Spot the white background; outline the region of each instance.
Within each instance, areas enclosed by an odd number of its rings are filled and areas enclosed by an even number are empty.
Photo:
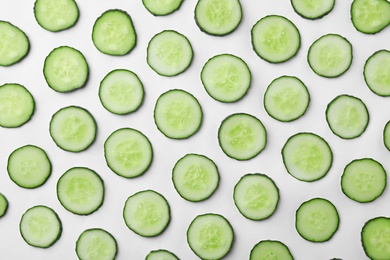
[[[235,242],[227,259],[248,259],[250,250],[259,240],[270,239],[280,240],[288,246],[296,259],[329,259],[335,257],[346,259],[366,259],[360,240],[360,231],[364,223],[372,217],[390,215],[390,193],[387,189],[382,196],[372,203],[360,204],[349,199],[341,192],[340,177],[345,166],[354,159],[370,157],[382,163],[385,169],[390,171],[390,152],[383,146],[382,135],[384,126],[390,118],[390,99],[374,95],[365,84],[362,73],[365,60],[377,50],[389,48],[390,32],[388,28],[376,35],[365,35],[355,30],[350,20],[350,1],[338,0],[332,12],[320,20],[312,21],[303,19],[294,12],[289,0],[242,0],[243,20],[235,32],[223,37],[210,36],[200,31],[194,20],[195,0],[185,0],[178,11],[166,17],[154,17],[143,6],[141,0],[79,0],[80,17],[76,25],[69,30],[53,33],[42,29],[33,18],[33,0],[0,0],[0,20],[8,21],[25,31],[29,38],[31,46],[29,54],[19,63],[9,67],[0,67],[0,84],[16,82],[28,88],[36,100],[36,109],[31,121],[19,128],[13,129],[0,128],[0,191],[10,200],[8,212],[0,221],[0,259],[76,259],[75,242],[82,231],[96,226],[110,232],[118,242],[118,259],[144,259],[149,251],[161,248],[168,249],[182,259],[198,259],[186,243],[186,229],[196,215],[211,212],[221,214],[229,220],[235,231]],[[299,182],[286,172],[280,152],[288,137],[300,131],[314,132],[327,140],[333,151],[334,161],[329,173],[321,180],[311,183]],[[204,111],[203,123],[199,132],[187,140],[170,140],[158,131],[153,120],[154,104],[160,94],[172,88],[182,88],[197,97]],[[120,178],[106,166],[103,153],[104,140],[115,130],[123,127],[131,127],[142,131],[151,141],[154,151],[154,159],[151,167],[143,176],[133,179]],[[245,60],[252,72],[253,79],[250,90],[242,100],[233,104],[219,103],[208,96],[201,83],[199,74],[204,64],[210,57],[222,53],[231,53]],[[282,64],[269,64],[258,57],[251,47],[250,30],[259,19],[270,14],[283,15],[291,20],[301,32],[301,47],[296,57]],[[255,158],[243,163],[227,157],[218,146],[217,131],[222,119],[235,112],[246,112],[258,117],[267,128],[268,142],[265,150]],[[103,206],[90,216],[79,216],[66,211],[57,200],[55,187],[58,179],[67,169],[76,166],[88,167],[99,173],[105,182],[106,194]],[[171,181],[171,170],[178,159],[190,152],[203,154],[214,160],[220,171],[221,179],[219,187],[211,198],[201,203],[187,202],[178,195]],[[165,196],[171,207],[171,222],[163,234],[154,238],[140,237],[127,228],[122,217],[122,210],[127,197],[143,189],[154,189]],[[98,134],[95,143],[86,151],[79,153],[65,152],[56,146],[49,135],[49,123],[52,115],[59,109],[69,105],[78,105],[90,110],[98,123]],[[250,221],[240,214],[233,203],[232,194],[234,186],[243,174],[255,172],[264,173],[271,177],[280,189],[280,200],[276,213],[265,221]],[[82,51],[91,67],[89,80],[85,88],[66,94],[56,93],[46,85],[42,72],[44,59],[51,50],[62,45],[68,45]],[[173,29],[187,36],[193,46],[194,58],[190,68],[183,74],[170,78],[159,76],[146,64],[146,47],[153,35],[165,29]],[[306,84],[311,95],[310,107],[303,117],[291,123],[281,123],[268,116],[263,107],[263,96],[269,82],[282,75],[297,76]],[[106,111],[100,103],[98,96],[99,83],[108,72],[119,68],[125,68],[136,72],[144,84],[146,96],[142,107],[135,113],[124,116],[113,115]],[[104,11],[115,8],[124,9],[132,17],[138,37],[135,49],[125,57],[113,57],[100,53],[92,44],[91,33],[94,22]],[[313,41],[326,33],[339,33],[353,44],[353,62],[351,68],[339,78],[329,79],[319,77],[309,68],[306,59],[308,49]],[[301,203],[314,197],[322,197],[332,201],[340,213],[340,226],[333,238],[326,243],[311,243],[300,237],[294,228],[295,212]],[[53,165],[52,175],[42,187],[32,190],[22,189],[11,181],[6,170],[8,156],[14,149],[27,144],[38,145],[46,151]],[[325,110],[328,103],[339,94],[349,94],[361,98],[367,106],[370,114],[370,121],[367,129],[361,137],[351,140],[343,140],[332,134],[325,121]],[[28,208],[40,204],[47,205],[57,212],[63,223],[63,232],[59,241],[49,249],[40,249],[29,246],[22,239],[18,227],[21,216]]]

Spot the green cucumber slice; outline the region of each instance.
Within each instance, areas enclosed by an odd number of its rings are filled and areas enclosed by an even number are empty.
[[[20,29],[14,25],[9,22],[0,20],[0,37],[1,41],[0,46],[0,66],[10,66],[20,61],[28,54],[30,47],[30,43],[28,38],[26,34]]]
[[[351,18],[353,26],[360,32],[367,34],[374,34],[380,32],[390,24],[390,2],[386,0],[354,0],[351,5]]]
[[[179,259],[176,255],[169,251],[164,249],[160,249],[156,250],[153,250],[149,252],[145,259],[146,260],[179,260]]]
[[[4,216],[7,212],[8,206],[8,201],[6,197],[1,192],[0,194],[0,218]]]
[[[112,260],[116,258],[117,252],[117,243],[114,237],[108,232],[100,228],[94,228],[85,230],[81,233],[76,242],[76,254],[80,260]]]
[[[294,259],[288,247],[283,243],[279,241],[275,240],[262,240],[253,247],[250,253],[250,255],[249,260],[257,260],[262,259],[260,260],[273,259],[288,260],[292,260]]]
[[[156,16],[163,16],[168,15],[178,10],[182,4],[183,0],[142,0],[142,2],[145,8],[152,14]]]
[[[385,126],[383,132],[383,142],[386,148],[390,151],[390,121],[388,121]]]
[[[361,233],[361,238],[362,246],[366,255],[371,259],[390,259],[390,243],[388,238],[389,234],[390,226],[390,218],[379,216],[381,217],[376,217],[371,219],[366,222],[362,228]]]
[[[390,96],[390,51],[386,50],[379,50],[370,56],[367,60],[364,66],[364,73],[363,71],[365,81],[370,90],[374,93],[380,96]]]
[[[335,4],[335,0],[315,0],[317,1],[309,0],[291,0],[291,3],[295,12],[304,18],[313,20],[322,18],[333,10]]]

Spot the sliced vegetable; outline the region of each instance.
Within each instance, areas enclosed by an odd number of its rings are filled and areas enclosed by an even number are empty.
[[[315,19],[319,19],[323,17],[332,11],[335,4],[335,0],[315,0],[317,1],[309,0],[291,0],[291,3],[294,9],[294,11],[302,17],[308,19],[314,20]]]
[[[390,66],[390,51],[386,50],[379,50],[370,56],[367,60],[364,67],[364,78],[367,85],[372,92],[380,96],[390,96],[390,72],[389,74]]]
[[[262,240],[253,247],[250,253],[250,255],[249,260],[270,259],[292,260],[294,259],[288,247],[283,243],[279,241],[275,240]]]
[[[169,251],[164,249],[160,249],[156,250],[153,250],[149,252],[145,259],[146,260],[179,260],[179,259],[176,255]]]
[[[0,218],[4,216],[7,212],[8,206],[8,201],[6,197],[1,193],[0,194]]]
[[[371,259],[390,259],[390,242],[388,238],[388,235],[390,227],[390,218],[379,216],[381,217],[376,217],[369,220],[365,223],[361,231],[361,238],[362,246],[366,255]]]
[[[352,23],[357,30],[363,33],[368,34],[374,34],[380,32],[390,24],[390,2],[386,0],[354,0],[351,5],[351,17]]]
[[[80,260],[112,260],[116,258],[117,252],[117,243],[114,237],[108,232],[100,228],[94,228],[85,230],[81,233],[76,242],[76,254]]]
[[[178,10],[182,4],[183,0],[142,0],[143,4],[148,11],[152,14],[156,16],[163,16],[168,15]]]
[[[9,22],[0,20],[0,37],[1,41],[0,48],[0,66],[10,66],[20,61],[28,54],[30,46],[29,40],[26,34],[20,29],[14,25]]]

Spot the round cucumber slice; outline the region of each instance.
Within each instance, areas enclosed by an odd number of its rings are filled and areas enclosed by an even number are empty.
[[[351,18],[353,26],[360,32],[367,34],[374,34],[380,32],[390,24],[390,2],[386,0],[354,0],[351,5]]]
[[[383,132],[383,141],[386,148],[390,151],[390,121],[388,121],[385,126]]]
[[[98,228],[93,228],[85,230],[81,233],[76,242],[76,254],[80,260],[114,260],[117,254],[117,243],[114,237],[108,232],[102,229]]]
[[[152,14],[156,16],[163,16],[168,15],[174,12],[179,9],[183,1],[184,0],[142,0],[144,7]]]
[[[0,194],[0,218],[4,216],[6,214],[8,207],[8,201],[6,197],[1,193]]]
[[[315,19],[319,19],[323,17],[332,11],[335,4],[335,0],[315,0],[317,1],[309,0],[291,0],[291,3],[295,12],[304,18],[313,20]]]
[[[362,246],[366,255],[371,259],[390,259],[390,243],[388,238],[388,234],[390,227],[390,218],[380,216],[380,217],[373,218],[367,221],[364,225],[361,231],[361,238]]]
[[[379,50],[370,56],[367,60],[364,67],[364,78],[367,85],[372,92],[380,96],[390,96],[390,73],[387,72],[390,70],[390,51],[386,50]]]
[[[179,260],[179,259],[176,255],[169,251],[164,249],[160,249],[156,250],[153,250],[149,252],[145,259],[146,260]]]
[[[250,255],[249,260],[270,259],[292,260],[294,259],[288,247],[283,243],[279,241],[275,240],[262,240],[253,247],[250,253]]]
[[[30,47],[30,43],[28,38],[26,34],[20,29],[14,25],[9,22],[0,20],[0,37],[1,41],[0,50],[0,66],[10,66],[20,61],[28,54]]]

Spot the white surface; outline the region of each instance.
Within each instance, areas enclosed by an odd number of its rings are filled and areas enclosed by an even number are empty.
[[[0,129],[0,190],[8,199],[10,204],[7,215],[0,219],[0,259],[76,259],[75,241],[83,230],[94,227],[102,228],[112,233],[118,243],[118,259],[143,259],[150,250],[166,248],[182,259],[198,259],[186,243],[186,229],[196,215],[210,212],[222,214],[230,221],[235,231],[235,244],[226,259],[247,259],[253,246],[262,239],[277,239],[286,244],[296,259],[329,259],[336,256],[345,259],[366,259],[360,241],[360,231],[365,221],[373,217],[390,215],[388,188],[380,198],[370,204],[360,204],[350,200],[340,191],[340,177],[346,164],[356,158],[371,157],[381,162],[386,170],[390,172],[390,152],[383,146],[382,133],[385,124],[389,119],[389,99],[374,95],[364,83],[362,72],[365,60],[377,50],[389,48],[390,36],[389,28],[376,35],[365,35],[356,31],[350,21],[350,1],[338,0],[334,9],[328,16],[316,21],[305,20],[294,12],[288,0],[268,1],[242,0],[243,19],[236,31],[226,37],[214,37],[201,32],[193,19],[196,0],[185,0],[179,11],[165,17],[154,17],[143,6],[141,0],[79,0],[80,17],[75,27],[59,33],[48,32],[40,27],[34,19],[32,0],[0,0],[0,19],[11,22],[26,32],[31,42],[31,51],[21,63],[5,68],[0,66],[0,85],[10,82],[20,83],[30,90],[36,101],[36,111],[30,122],[17,129]],[[334,161],[328,176],[312,184],[296,180],[286,172],[280,152],[288,137],[300,131],[314,132],[327,140],[333,151]],[[158,131],[153,120],[153,108],[158,95],[172,88],[182,88],[197,97],[204,110],[204,120],[200,131],[187,140],[169,140]],[[121,127],[131,127],[139,130],[149,137],[154,149],[154,159],[151,167],[142,177],[127,180],[114,174],[105,164],[102,145],[110,133]],[[244,59],[252,71],[253,79],[251,89],[239,103],[222,104],[208,96],[201,83],[199,74],[204,63],[211,57],[221,53],[231,53]],[[302,44],[297,56],[283,64],[270,64],[260,59],[251,48],[250,30],[257,20],[269,14],[283,15],[293,21],[301,33]],[[217,131],[221,121],[234,112],[247,112],[259,118],[268,130],[268,142],[265,151],[249,161],[239,162],[227,157],[218,146]],[[105,181],[106,195],[103,206],[90,216],[79,216],[66,211],[56,199],[56,184],[59,177],[68,169],[75,166],[89,167],[99,173]],[[213,159],[219,168],[221,176],[220,186],[211,198],[201,203],[191,203],[182,199],[174,189],[171,179],[171,171],[177,159],[190,152],[203,154]],[[143,238],[135,234],[125,226],[122,216],[123,205],[127,197],[143,189],[153,189],[163,194],[170,204],[172,216],[170,224],[163,234],[154,238]],[[48,132],[50,117],[60,108],[69,105],[79,105],[89,110],[98,122],[98,134],[95,143],[86,151],[75,154],[61,150],[53,142]],[[245,219],[234,206],[232,195],[234,186],[242,175],[254,172],[264,173],[271,177],[279,187],[281,199],[276,213],[267,220],[256,222]],[[173,29],[187,36],[194,48],[194,59],[190,68],[179,76],[168,78],[157,75],[146,63],[146,49],[149,39],[164,29]],[[44,59],[52,49],[62,45],[68,45],[80,50],[85,56],[90,67],[90,77],[87,85],[82,89],[66,94],[57,93],[48,87],[42,73]],[[285,74],[299,77],[307,86],[311,96],[310,107],[303,117],[291,123],[280,123],[267,115],[262,104],[266,87],[275,78]],[[124,116],[111,115],[101,105],[97,95],[100,82],[109,71],[124,67],[137,73],[144,85],[146,94],[142,107],[135,113]],[[93,46],[91,32],[95,19],[105,11],[114,8],[126,10],[132,17],[138,36],[137,45],[131,53],[123,57],[112,57],[101,53]],[[321,78],[313,73],[306,62],[307,51],[313,41],[326,33],[339,33],[352,42],[354,59],[351,68],[341,77],[334,79]],[[300,237],[294,227],[295,211],[301,203],[314,197],[324,197],[333,202],[340,213],[340,228],[330,241],[323,243],[310,243]],[[47,152],[53,165],[52,175],[42,187],[32,190],[21,189],[11,181],[6,170],[7,158],[13,150],[27,144],[38,145]],[[325,121],[326,104],[336,96],[343,93],[357,96],[365,102],[370,114],[370,122],[365,133],[357,139],[343,140],[332,134]],[[20,236],[18,225],[22,214],[29,208],[38,204],[50,206],[58,213],[63,223],[63,232],[59,241],[49,249],[34,248],[26,244]]]

